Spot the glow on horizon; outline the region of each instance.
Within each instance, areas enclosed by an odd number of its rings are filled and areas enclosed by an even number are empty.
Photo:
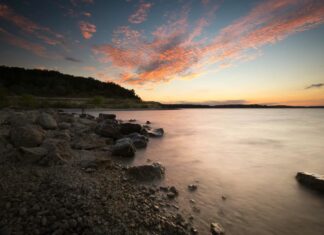
[[[151,100],[169,103],[185,102],[216,103],[227,102],[302,105],[324,105],[324,86],[310,86],[324,83],[324,2],[320,0],[252,0],[244,2],[214,0],[204,1],[198,0],[189,2],[171,1],[128,0],[115,2],[101,2],[94,0],[75,0],[67,2],[53,1],[50,5],[31,0],[24,3],[0,0],[0,38],[2,42],[0,63],[11,66],[52,69],[76,75],[91,76],[104,81],[112,81],[136,91],[144,100]],[[47,18],[35,11],[35,7],[46,11],[50,6],[52,11],[48,12]]]

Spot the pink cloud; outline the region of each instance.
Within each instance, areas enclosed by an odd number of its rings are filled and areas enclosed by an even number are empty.
[[[164,82],[183,77],[189,78],[206,70],[207,66],[218,71],[242,62],[254,59],[261,54],[260,47],[270,44],[274,44],[292,34],[310,29],[324,22],[324,2],[315,0],[269,0],[256,5],[247,15],[240,18],[221,30],[218,34],[211,38],[204,37],[204,31],[209,25],[209,19],[202,18],[191,28],[188,22],[188,11],[182,11],[179,18],[156,28],[152,33],[150,39],[144,36],[143,32],[132,29],[126,26],[115,30],[112,43],[94,46],[93,50],[101,62],[111,64],[120,70],[120,82],[136,85]]]
[[[153,4],[151,3],[146,3],[143,1],[141,1],[136,11],[128,18],[129,22],[135,24],[139,24],[145,21],[147,18],[148,11],[149,11]]]
[[[12,45],[26,50],[31,52],[36,55],[43,57],[49,57],[49,56],[46,51],[46,48],[41,45],[34,43],[28,41],[18,37],[12,34],[1,28],[0,29],[0,33],[1,37],[0,38],[7,43]]]
[[[47,27],[42,26],[21,15],[18,14],[12,9],[8,6],[4,4],[0,4],[0,18],[2,18],[10,22],[21,30],[36,37],[41,40],[45,43],[51,45],[55,45],[62,44],[63,42],[63,36],[53,31]]]
[[[82,36],[86,39],[90,39],[96,31],[96,27],[95,25],[88,22],[82,21],[79,24],[79,25],[81,32]]]

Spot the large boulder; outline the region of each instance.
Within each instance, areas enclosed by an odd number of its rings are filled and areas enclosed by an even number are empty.
[[[53,117],[53,116],[47,113],[41,113],[38,118],[37,121],[40,126],[45,129],[50,129],[48,130],[56,129],[58,126],[56,121]]]
[[[105,146],[106,146],[106,142],[104,138],[101,138],[97,135],[93,133],[92,134],[82,135],[75,138],[72,143],[72,148],[77,149],[91,150],[94,149],[101,148]]]
[[[10,139],[13,144],[17,147],[36,147],[40,145],[43,141],[44,140],[45,132],[40,128],[36,126],[31,125],[28,125],[24,126],[12,127],[10,131]]]
[[[140,133],[142,129],[142,126],[140,124],[132,123],[123,123],[121,124],[120,125],[120,129],[122,134],[127,135],[133,133]]]
[[[324,175],[320,175],[312,173],[304,172],[298,172],[296,176],[296,179],[302,184],[310,188],[318,191],[322,193],[324,193]]]
[[[114,120],[112,120],[108,119],[104,121],[99,123],[95,128],[95,132],[99,135],[104,137],[108,137],[116,139],[120,137],[121,136],[120,129],[118,123]]]
[[[138,180],[144,181],[148,181],[152,180],[161,179],[164,177],[165,173],[165,168],[159,163],[154,163],[150,165],[143,165],[130,167],[127,169],[127,173],[133,177]]]
[[[153,137],[162,137],[164,135],[164,131],[163,128],[156,128],[158,129],[153,129],[149,130],[147,129],[146,131],[148,135],[148,136]]]
[[[148,142],[148,138],[145,136],[138,133],[133,133],[131,134],[130,134],[126,137],[130,138],[135,147],[139,149],[140,148],[144,148],[146,147]]]
[[[129,157],[133,157],[134,156],[136,151],[135,147],[132,142],[130,138],[124,138],[117,140],[117,141],[114,146],[113,144],[112,151],[112,155],[115,156]]]

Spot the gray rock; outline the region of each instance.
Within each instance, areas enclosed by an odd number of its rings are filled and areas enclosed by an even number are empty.
[[[104,138],[101,138],[97,135],[93,133],[93,134],[82,135],[75,138],[72,143],[72,148],[77,149],[81,149],[88,150],[100,148],[106,146],[106,142]]]
[[[13,144],[17,147],[36,147],[40,145],[43,141],[45,134],[45,132],[40,128],[36,126],[28,125],[24,126],[12,127],[10,131],[10,139]]]
[[[164,135],[164,131],[163,128],[159,128],[151,130],[146,130],[148,135],[148,136],[153,137],[162,137]]]
[[[48,152],[48,154],[44,157],[43,157],[39,163],[39,164],[49,166],[49,165],[66,163],[69,161],[73,160],[75,156],[71,148],[69,143],[67,141],[54,139],[46,139],[42,145],[41,147],[46,148]]]
[[[210,227],[212,235],[221,235],[225,234],[225,231],[223,227],[218,223],[211,223],[211,227]]]
[[[130,167],[127,169],[127,173],[136,179],[140,180],[147,181],[158,179],[162,179],[164,177],[165,173],[165,168],[159,163],[154,163],[150,165],[143,165]]]
[[[25,162],[35,163],[42,159],[43,157],[47,155],[48,152],[46,148],[40,147],[26,148],[28,147],[20,147],[19,150],[22,156],[21,160]]]
[[[112,155],[115,156],[129,157],[133,157],[135,154],[136,149],[135,148],[130,138],[121,138],[123,139],[119,139],[112,148]]]
[[[50,129],[48,130],[56,129],[58,126],[56,121],[53,117],[53,116],[47,113],[41,113],[38,118],[37,121],[40,126],[45,129]]]
[[[142,129],[142,126],[140,124],[132,123],[123,123],[119,125],[121,126],[120,127],[121,133],[127,135],[133,133],[140,133]]]
[[[133,143],[136,148],[145,148],[147,146],[148,138],[145,136],[138,133],[131,133],[133,134],[129,134],[127,137],[131,139]]]
[[[95,131],[98,135],[100,135],[104,137],[108,137],[116,139],[120,137],[121,136],[120,129],[117,122],[114,120],[113,120],[108,119],[100,123],[96,126]]]
[[[312,173],[304,172],[298,172],[296,176],[296,179],[302,184],[310,188],[318,191],[324,193],[324,175],[320,175]]]

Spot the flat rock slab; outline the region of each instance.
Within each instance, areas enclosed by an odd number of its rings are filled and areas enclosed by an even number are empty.
[[[296,179],[302,184],[310,188],[318,191],[322,193],[324,193],[324,175],[314,174],[315,173],[302,172],[298,172],[296,176]]]

